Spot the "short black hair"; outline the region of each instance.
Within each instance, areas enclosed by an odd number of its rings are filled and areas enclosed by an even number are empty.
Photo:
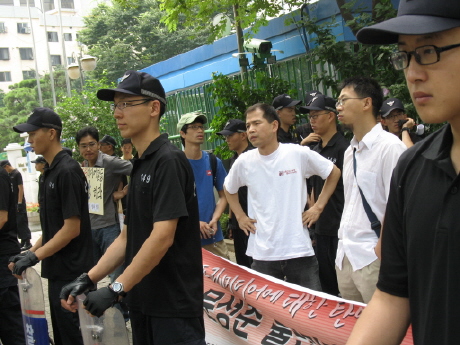
[[[345,79],[340,85],[340,89],[347,87],[353,87],[355,93],[360,97],[366,98],[369,97],[372,99],[372,112],[376,119],[378,117],[381,107],[383,103],[383,92],[381,87],[379,83],[374,79],[366,77],[360,76],[356,76]]]
[[[194,122],[187,124],[183,125],[181,129],[182,132],[187,133],[188,126],[194,123],[200,123],[204,125],[204,121],[202,119],[198,118],[196,118]],[[180,137],[183,147],[185,147],[185,139],[180,136]]]
[[[83,137],[88,136],[88,135],[92,137],[98,142],[99,142],[99,134],[98,130],[94,127],[90,126],[88,126],[79,130],[76,135],[76,141],[78,146],[80,142],[80,141]]]
[[[130,138],[126,138],[122,140],[121,146],[125,145],[126,144],[131,144],[132,146],[132,142]]]

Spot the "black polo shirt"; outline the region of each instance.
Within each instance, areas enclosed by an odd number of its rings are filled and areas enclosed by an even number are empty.
[[[126,300],[130,309],[155,317],[200,317],[203,312],[203,285],[201,243],[200,238],[198,205],[195,190],[195,183],[192,169],[184,153],[169,142],[167,134],[162,134],[150,144],[140,159],[134,161],[129,188],[127,213],[125,221],[127,228],[127,241],[125,265],[129,265],[153,230],[154,223],[179,218],[173,243],[157,266],[149,273],[129,292]]]
[[[23,185],[23,181],[21,173],[16,169],[14,169],[9,174],[11,181],[13,185],[13,191],[17,201],[18,203],[19,191],[19,185]],[[26,203],[25,197],[25,193],[23,196],[22,203]]]
[[[450,156],[453,139],[450,124],[441,129],[403,153],[393,173],[385,219],[382,240],[382,262],[377,286],[381,290],[393,295],[409,298],[411,318],[413,329],[414,343],[418,345],[447,344],[456,344],[460,338],[460,327],[458,327],[458,312],[460,305],[460,178],[454,170]]]
[[[0,168],[0,210],[8,212],[8,220],[0,229],[0,256],[5,255],[14,255],[20,253],[20,248],[17,237],[16,212],[17,214],[16,198],[13,192],[13,186],[6,170]]]
[[[344,205],[344,190],[342,176],[341,176],[334,191],[315,225],[314,224],[315,233],[320,235],[337,236]],[[350,143],[340,132],[337,132],[329,141],[324,148],[321,141],[311,149],[317,152],[322,156],[333,162],[342,172],[343,167],[344,153]],[[324,185],[324,180],[318,176],[312,176],[309,180],[309,186],[313,187],[315,200],[317,200],[321,192]]]
[[[280,126],[278,129],[277,136],[279,144],[280,143],[297,143],[293,134],[290,129],[288,132],[284,131]]]
[[[63,149],[55,157],[50,167],[45,170],[42,188],[42,198],[40,206],[40,218],[43,231],[42,236],[42,244],[44,245],[55,236],[64,224],[64,220],[76,216],[80,218],[80,234],[59,251],[42,261],[42,277],[54,280],[73,280],[81,274],[88,271],[93,265],[92,235],[88,209],[88,200],[87,181],[79,164],[69,156]]]

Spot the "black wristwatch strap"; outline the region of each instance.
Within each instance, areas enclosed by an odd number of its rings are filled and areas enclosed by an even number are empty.
[[[405,131],[409,132],[411,130],[407,127],[403,127],[401,130],[401,132]]]

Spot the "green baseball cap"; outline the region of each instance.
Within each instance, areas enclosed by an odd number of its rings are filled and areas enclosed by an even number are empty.
[[[180,132],[183,126],[189,124],[193,123],[197,120],[201,120],[202,123],[205,124],[207,123],[207,117],[200,111],[196,111],[194,112],[193,112],[182,115],[177,125],[177,129],[179,133]]]

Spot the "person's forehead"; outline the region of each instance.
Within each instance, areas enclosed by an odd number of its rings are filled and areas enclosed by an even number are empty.
[[[247,113],[246,118],[246,123],[255,121],[260,120],[265,120],[263,112],[261,109],[256,109],[252,111]]]
[[[356,97],[357,95],[355,91],[353,86],[347,86],[342,89],[339,97],[341,98],[352,97]]]
[[[96,142],[97,141],[94,137],[89,134],[85,136],[80,139],[80,143],[83,142],[94,142],[92,141]]]
[[[399,109],[393,109],[390,113],[389,115],[399,114],[403,114],[404,112],[403,110]]]
[[[310,110],[310,111],[309,113],[314,115],[315,114],[326,112],[328,110]]]
[[[142,98],[142,96],[129,94],[125,93],[117,92],[115,92],[114,99],[115,103],[117,101],[129,101],[129,100]]]

